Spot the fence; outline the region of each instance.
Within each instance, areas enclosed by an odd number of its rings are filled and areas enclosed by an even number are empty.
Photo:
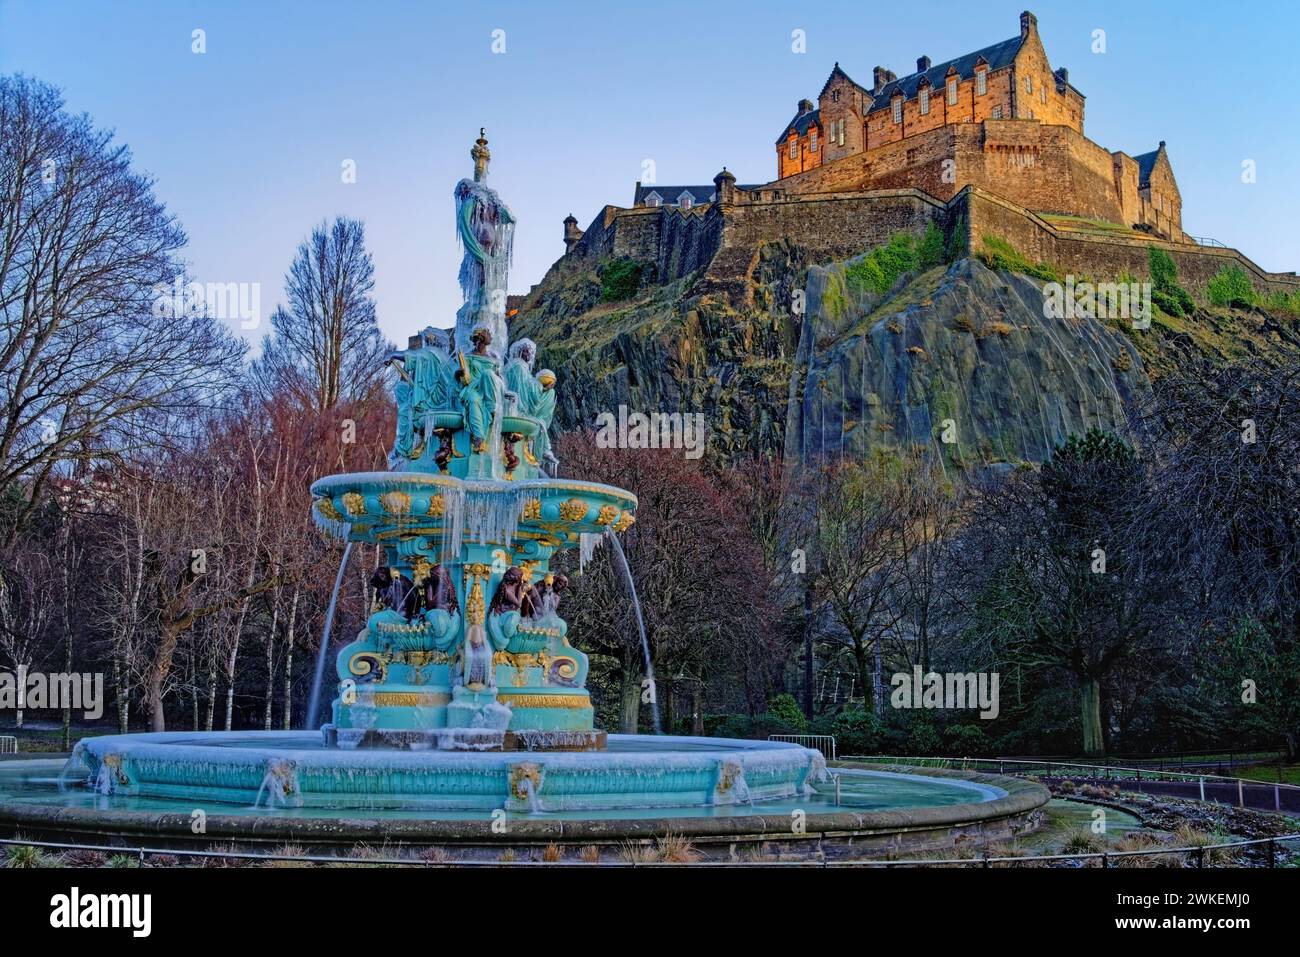
[[[1140,866],[1137,862],[1143,858],[1158,859],[1158,863],[1178,862],[1178,866],[1204,867],[1223,862],[1224,851],[1265,845],[1268,867],[1277,867],[1277,851],[1300,841],[1299,833],[1197,846],[1034,856],[992,856],[953,858],[830,860],[823,857],[804,860],[698,860],[689,863],[639,860],[583,861],[578,860],[538,861],[453,860],[438,855],[421,858],[382,856],[355,857],[303,854],[263,854],[225,850],[192,850],[63,843],[24,839],[0,839],[0,847],[33,847],[63,852],[97,852],[113,857],[133,859],[143,866],[153,857],[159,860],[154,866],[174,866],[174,861],[215,859],[247,861],[251,864],[277,862],[347,866],[601,868],[612,867],[662,867],[743,868],[747,867],[810,868],[897,867],[945,866],[949,867],[1042,866],[1050,862],[1080,861],[1082,866],[1113,867]]]
[[[16,737],[12,736],[0,736],[0,754],[14,754],[18,753],[18,742]]]
[[[867,763],[891,764],[1025,775],[1103,780],[1125,788],[1183,797],[1247,807],[1247,796],[1255,809],[1300,813],[1300,786],[1280,783],[1264,782],[1204,773],[1182,772],[1159,768],[1124,767],[1113,765],[1098,765],[1049,759],[970,758],[945,758],[906,756],[855,756],[851,760]]]
[[[773,734],[768,736],[768,741],[780,741],[798,744],[808,748],[820,751],[829,760],[837,760],[835,736],[829,735]]]

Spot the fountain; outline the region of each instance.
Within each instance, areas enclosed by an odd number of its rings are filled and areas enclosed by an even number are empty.
[[[153,733],[94,737],[81,740],[59,779],[85,782],[63,793],[62,828],[81,810],[93,820],[218,804],[225,808],[226,834],[243,834],[240,815],[255,817],[259,835],[282,825],[286,834],[315,839],[300,814],[326,814],[374,829],[377,812],[416,815],[385,826],[458,836],[486,833],[498,813],[566,820],[619,818],[625,827],[673,816],[676,824],[736,833],[722,818],[774,814],[749,830],[789,829],[789,817],[825,801],[827,767],[821,753],[788,742],[607,734],[594,726],[586,655],[570,641],[570,625],[559,615],[568,579],[550,565],[562,550],[578,549],[584,563],[604,536],[627,573],[617,538],[636,522],[637,498],[626,490],[573,478],[556,478],[548,431],[555,404],[555,375],[533,369],[537,351],[529,339],[508,343],[504,292],[515,219],[486,180],[490,154],[482,134],[471,151],[475,175],[455,187],[456,220],[465,255],[459,273],[465,299],[452,332],[427,327],[391,358],[398,421],[387,471],[333,475],[313,484],[313,517],[322,531],[348,544],[375,546],[382,558],[370,581],[372,603],[364,629],[336,654],[336,689],[326,724],[299,732]],[[1009,792],[998,784],[856,772],[869,806],[981,807],[977,818],[990,817]],[[0,774],[0,822],[12,814],[34,828],[32,807],[19,807]],[[184,831],[184,815],[166,826],[156,821],[149,826]],[[828,819],[845,817],[838,796]],[[852,832],[856,824],[840,820],[831,829]],[[1031,810],[1022,799],[1006,815]]]

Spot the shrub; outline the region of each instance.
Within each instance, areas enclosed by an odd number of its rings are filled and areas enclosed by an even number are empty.
[[[638,290],[641,282],[643,266],[634,260],[626,258],[612,260],[605,264],[600,271],[602,286],[602,302],[614,302],[631,298]]]
[[[921,236],[908,232],[894,233],[885,245],[876,248],[849,264],[845,269],[845,279],[851,291],[860,296],[867,292],[882,296],[890,290],[901,275],[910,271],[926,269],[945,262],[945,238],[938,226],[931,221]]]
[[[858,708],[840,712],[834,720],[831,732],[836,738],[836,750],[838,754],[871,754],[879,751],[882,729],[879,721],[873,712]]]
[[[794,697],[786,692],[773,697],[769,703],[768,710],[769,716],[791,727],[794,733],[802,734],[807,732],[808,726],[808,721]]]
[[[980,755],[988,751],[989,743],[984,731],[979,725],[971,724],[962,724],[948,729],[944,736],[947,742],[947,746],[954,756]]]
[[[1263,304],[1269,311],[1289,314],[1294,317],[1300,318],[1300,292],[1287,293],[1283,292],[1274,292],[1265,297]]]
[[[1036,263],[1028,259],[1007,240],[991,234],[986,234],[982,237],[983,245],[978,257],[990,268],[1025,274],[1044,281],[1061,282],[1058,270],[1050,264],[1041,262]]]
[[[1178,317],[1191,313],[1196,306],[1190,294],[1177,283],[1177,266],[1168,251],[1150,245],[1148,249],[1149,268],[1152,286],[1152,302],[1168,314]]]
[[[5,866],[14,869],[26,869],[50,867],[55,866],[55,861],[40,848],[26,845],[11,846],[7,852]]]
[[[1252,307],[1258,302],[1258,296],[1246,272],[1238,264],[1232,264],[1222,268],[1209,282],[1207,286],[1209,301],[1215,306],[1240,307]]]
[[[936,754],[942,750],[942,742],[938,732],[928,720],[917,719],[913,722],[908,735],[907,744],[909,753],[917,756]]]

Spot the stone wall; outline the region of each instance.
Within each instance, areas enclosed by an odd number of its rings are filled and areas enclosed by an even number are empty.
[[[1171,242],[1134,232],[1133,237],[1095,235],[1056,228],[1031,211],[972,186],[949,204],[952,222],[962,222],[971,251],[982,249],[985,234],[1005,238],[1029,259],[1051,263],[1065,273],[1112,281],[1125,271],[1141,281],[1149,278],[1149,247],[1154,246],[1168,251],[1178,267],[1179,284],[1203,297],[1209,280],[1226,266],[1236,264],[1247,272],[1259,292],[1300,292],[1300,278],[1294,273],[1269,273],[1236,249]]]
[[[1129,210],[1122,205],[1123,190],[1116,182],[1115,158],[1106,150],[1067,126],[1042,124],[1036,120],[989,119],[982,122],[946,125],[757,188],[765,194],[778,189],[782,195],[793,195],[915,187],[946,201],[971,184],[1031,209],[1103,219],[1128,225],[1139,220],[1135,178],[1129,190]],[[1136,164],[1129,160],[1131,177],[1136,177]]]
[[[1237,250],[1168,241],[1136,232],[1103,234],[1058,228],[1027,208],[973,183],[946,201],[918,188],[815,192],[793,195],[764,187],[762,191],[737,191],[737,203],[711,204],[683,212],[675,207],[604,208],[571,251],[552,268],[562,272],[590,268],[609,258],[626,257],[655,266],[657,282],[670,282],[702,270],[704,287],[746,295],[762,244],[786,240],[804,250],[809,264],[844,260],[884,243],[897,231],[921,232],[932,221],[948,232],[962,223],[968,248],[978,252],[986,234],[1005,238],[1029,259],[1051,263],[1066,273],[1111,280],[1126,272],[1140,279],[1148,276],[1148,247],[1154,245],[1169,251],[1177,264],[1182,285],[1203,295],[1208,281],[1226,265],[1238,263],[1262,291],[1300,291],[1300,279],[1294,273],[1269,273]],[[1121,177],[1131,195],[1135,182],[1134,161],[1119,153],[1119,160],[1076,153],[1060,184],[1044,164],[1019,173],[1032,181],[1045,209],[1054,189],[1073,189],[1076,196],[1092,195],[1100,207],[1107,190],[1107,172]],[[1000,168],[1002,180],[1013,175],[1016,137],[1033,134],[1030,125],[1008,120],[1005,129],[992,123],[992,135],[1002,150],[979,154],[983,177]],[[944,140],[961,155],[973,128],[949,127],[934,132],[933,142],[940,144],[927,159],[901,157],[909,177],[937,163],[945,156]],[[1065,128],[1053,127],[1065,140],[1078,135]],[[1072,150],[1056,151],[1053,162]]]

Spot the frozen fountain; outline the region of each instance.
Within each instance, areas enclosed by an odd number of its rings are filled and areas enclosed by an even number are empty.
[[[392,357],[397,423],[388,471],[331,476],[313,484],[313,515],[319,527],[351,548],[370,546],[376,559],[366,626],[337,655],[332,681],[320,660],[312,695],[333,684],[329,720],[301,731],[173,732],[86,737],[65,763],[40,758],[0,763],[0,834],[110,835],[131,841],[461,844],[468,855],[502,844],[552,842],[612,845],[674,831],[714,845],[723,856],[774,841],[819,856],[835,843],[854,854],[967,840],[974,831],[1001,840],[1031,827],[1048,793],[1039,785],[965,772],[840,767],[830,786],[822,754],[791,743],[657,735],[608,735],[595,727],[587,688],[588,662],[560,613],[568,580],[550,565],[560,551],[576,548],[581,566],[604,539],[627,574],[617,539],[635,523],[637,500],[626,490],[556,475],[548,431],[555,405],[555,375],[533,369],[536,351],[528,339],[508,343],[505,286],[514,218],[486,181],[489,153],[482,135],[472,149],[475,173],[455,188],[457,228],[465,251],[459,277],[466,297],[452,332],[427,327]]]
[[[391,357],[398,420],[387,471],[333,475],[312,485],[314,519],[324,532],[348,544],[377,547],[380,561],[370,581],[371,607],[366,627],[336,655],[337,689],[328,723],[300,734],[146,734],[87,739],[74,755],[101,794],[164,797],[188,796],[273,807],[403,807],[524,811],[718,805],[802,796],[826,771],[820,754],[792,744],[635,736],[612,739],[594,726],[586,655],[571,643],[568,623],[559,615],[568,578],[550,567],[562,550],[578,549],[584,562],[604,536],[627,570],[616,537],[634,524],[637,501],[630,492],[604,484],[548,476],[544,466],[556,463],[548,432],[555,405],[555,375],[535,368],[536,348],[530,340],[508,342],[505,289],[515,218],[486,180],[490,154],[482,134],[471,151],[475,175],[455,185],[456,224],[464,254],[459,275],[465,300],[452,331],[427,327]]]

